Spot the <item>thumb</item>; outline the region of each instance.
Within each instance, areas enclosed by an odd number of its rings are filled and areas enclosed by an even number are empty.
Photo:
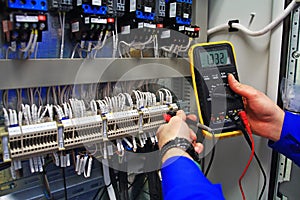
[[[253,88],[253,87],[239,83],[232,74],[229,74],[228,77],[228,82],[231,89],[236,93],[248,99],[249,98],[255,94],[256,94],[256,89]]]

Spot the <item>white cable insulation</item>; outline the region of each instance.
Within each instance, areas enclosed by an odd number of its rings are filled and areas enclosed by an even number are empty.
[[[250,36],[257,37],[265,34],[274,28],[280,23],[281,23],[284,18],[294,9],[297,4],[295,0],[293,0],[282,13],[281,15],[280,15],[273,21],[265,27],[263,29],[256,31],[249,30],[249,29],[242,25],[237,23],[233,23],[231,28],[235,28],[241,31]],[[215,27],[208,30],[207,33],[208,36],[217,32],[228,29],[230,25],[226,24],[222,24],[220,25]]]
[[[106,159],[102,159],[103,173],[105,185],[107,186],[107,190],[110,200],[116,200],[115,192],[111,183],[110,174],[109,175],[108,160]]]

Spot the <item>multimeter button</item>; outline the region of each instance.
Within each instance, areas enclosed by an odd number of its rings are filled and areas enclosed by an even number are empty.
[[[217,80],[215,79],[219,79],[218,75],[212,75],[212,79]]]
[[[207,76],[205,76],[202,78],[206,81],[210,80],[211,79]]]

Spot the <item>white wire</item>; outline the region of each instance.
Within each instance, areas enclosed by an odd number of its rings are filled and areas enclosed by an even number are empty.
[[[73,59],[75,55],[77,49],[80,44],[81,43],[76,43],[76,44],[73,49],[71,56],[71,59]]]
[[[100,39],[100,36],[99,38],[98,44],[94,47],[92,51],[95,50],[96,50],[95,55],[94,53],[94,58],[96,58],[98,50],[102,49],[104,46],[106,42],[108,35],[108,31],[106,31],[104,38],[102,42],[103,43],[99,42],[100,40],[101,42],[102,34]]]
[[[64,31],[65,27],[65,12],[63,12],[63,16],[61,16],[61,12],[59,12],[59,15],[61,27],[61,35],[62,33],[61,37],[61,41],[60,54],[60,59],[64,58],[63,57],[64,51],[64,42],[65,38],[64,40],[65,34],[65,29]]]
[[[11,46],[8,47],[6,51],[6,59],[8,59],[9,55],[9,51],[16,52],[16,43],[15,42],[11,42]]]
[[[280,15],[273,21],[265,27],[262,29],[258,31],[252,31],[247,28],[241,24],[235,23],[232,24],[232,28],[235,28],[241,31],[250,36],[257,37],[255,36],[260,36],[265,34],[274,28],[280,23],[282,22],[282,21],[295,7],[297,5],[296,0],[293,0],[288,6],[282,13],[281,15]],[[208,36],[217,32],[228,29],[230,25],[226,24],[222,24],[220,25],[215,27],[208,30],[207,33]]]
[[[34,54],[34,58],[37,59],[37,54],[39,45],[38,44],[40,43],[36,43],[35,53]]]
[[[23,52],[27,52],[30,48],[34,38],[35,32],[34,34],[34,30],[31,31],[33,32],[31,32],[29,40],[26,47],[25,48],[21,48],[20,51]]]
[[[35,33],[33,41],[30,49],[29,52],[28,59],[30,56],[35,50],[37,43],[38,36],[38,32],[39,31],[35,30]]]
[[[122,59],[121,45],[122,44],[123,44],[129,48],[130,48],[130,47],[134,42],[134,41],[130,43],[128,43],[124,41],[120,41],[118,47],[119,55]]]
[[[102,159],[103,172],[104,180],[110,200],[116,200],[115,192],[113,187],[112,187],[109,171],[108,164],[108,160],[106,159]]]

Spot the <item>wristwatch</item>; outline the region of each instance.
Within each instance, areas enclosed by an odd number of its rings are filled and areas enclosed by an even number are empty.
[[[198,162],[200,161],[198,153],[195,151],[193,146],[192,143],[185,138],[184,138],[177,137],[173,139],[164,144],[160,152],[161,158],[165,155],[168,150],[172,148],[179,148],[183,150],[189,154],[194,160]]]

